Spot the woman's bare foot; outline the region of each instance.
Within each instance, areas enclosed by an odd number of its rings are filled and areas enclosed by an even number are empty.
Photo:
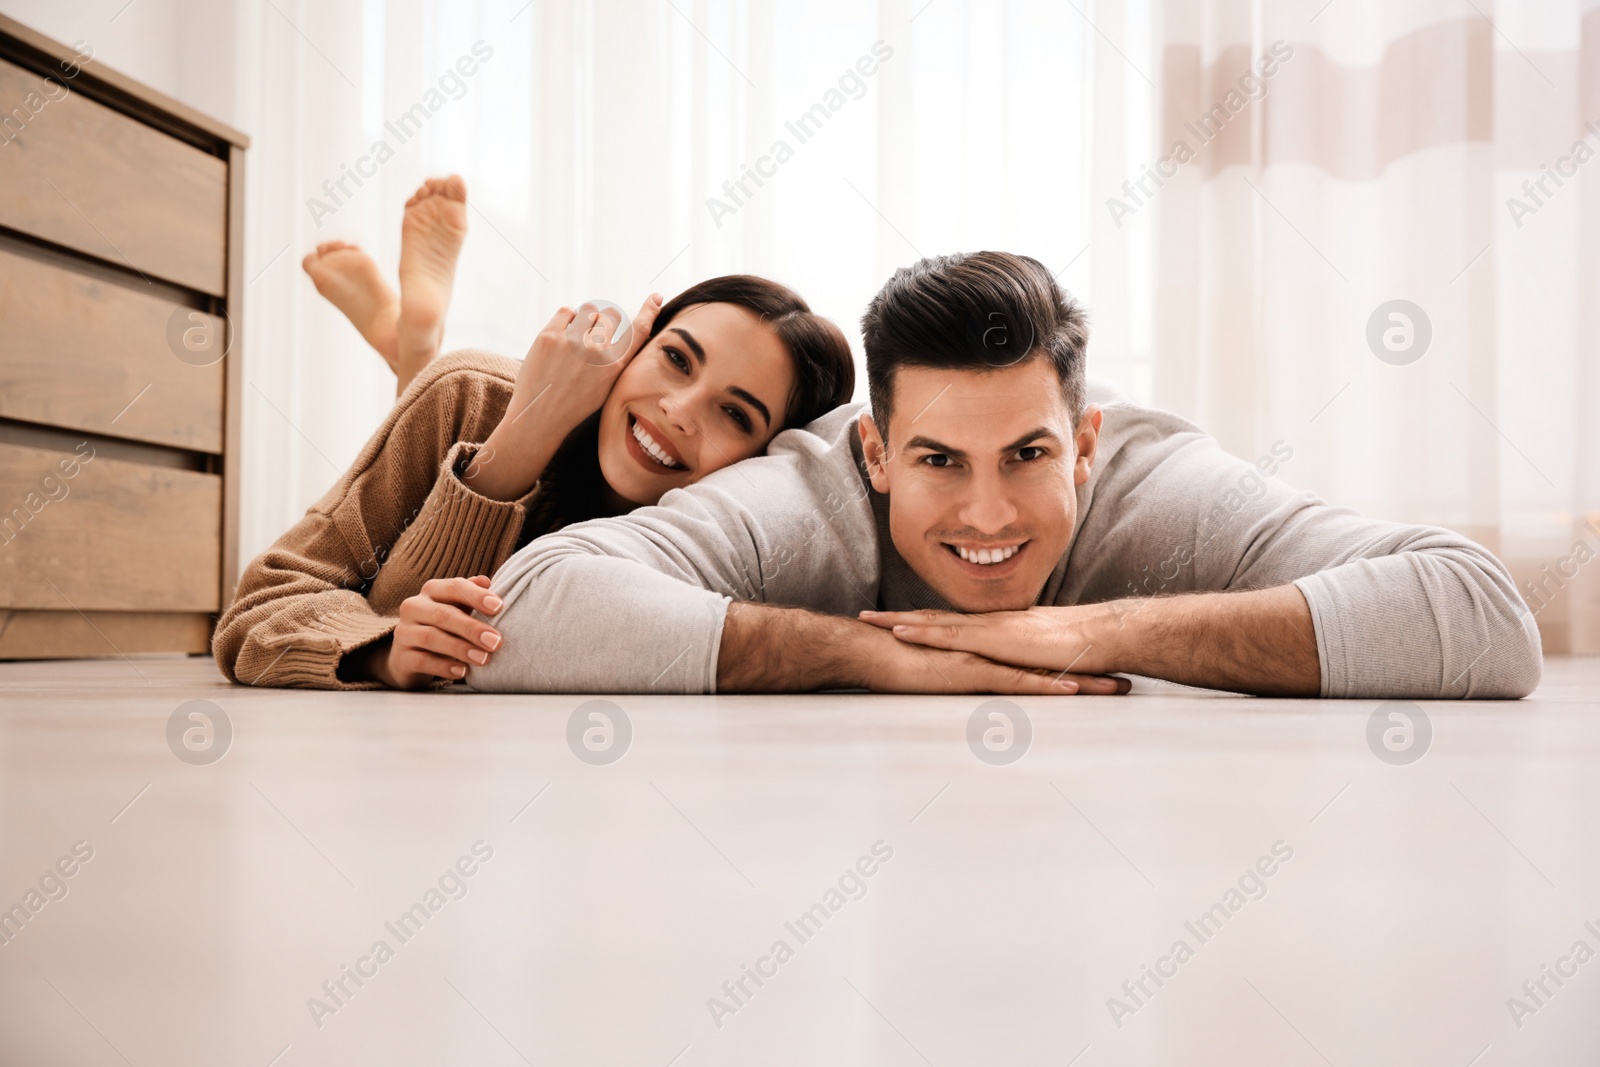
[[[450,301],[456,261],[467,230],[465,182],[458,174],[445,179],[428,179],[407,202],[402,227],[397,358],[398,392],[403,392],[413,378],[439,354],[447,308]]]
[[[319,293],[336,306],[352,323],[368,343],[380,353],[391,368],[398,372],[398,321],[400,309],[399,298],[383,279],[375,262],[357,246],[341,241],[329,241],[321,244],[303,260],[303,268],[311,277]]]

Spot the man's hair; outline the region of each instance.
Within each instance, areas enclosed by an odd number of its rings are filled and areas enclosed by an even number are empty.
[[[896,372],[904,366],[970,371],[1002,368],[1036,358],[1048,358],[1055,369],[1074,424],[1081,416],[1086,405],[1085,368],[1088,328],[1084,308],[1058,284],[1046,266],[1031,258],[991,250],[926,258],[896,271],[870,303],[861,319],[871,406],[880,433],[887,434]]]

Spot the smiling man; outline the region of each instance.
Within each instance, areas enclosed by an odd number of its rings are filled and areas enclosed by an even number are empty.
[[[1505,568],[1487,550],[1447,530],[1374,521],[1292,489],[1224,451],[1193,424],[1085,381],[1087,331],[1083,313],[1039,262],[990,252],[931,258],[895,273],[862,320],[871,397],[776,438],[767,455],[735,465],[624,517],[579,524],[540,538],[512,557],[495,577],[505,647],[468,681],[483,690],[693,692],[855,688],[907,692],[1124,693],[1127,673],[1250,693],[1333,697],[1516,698],[1531,692],[1542,674],[1539,635]]]

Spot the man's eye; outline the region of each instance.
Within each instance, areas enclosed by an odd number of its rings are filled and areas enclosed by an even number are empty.
[[[688,360],[679,350],[669,347],[663,347],[662,351],[667,359],[676,367],[681,371],[687,373],[690,368]]]
[[[921,462],[927,465],[937,468],[944,468],[949,466],[951,462],[951,457],[946,454],[938,453],[932,453],[922,458]]]
[[[724,408],[736,424],[745,432],[749,432],[752,428],[752,424],[750,419],[743,409],[735,405],[731,405]]]
[[[1037,446],[1028,446],[1018,450],[1017,455],[1018,459],[1024,462],[1029,462],[1043,457],[1045,453],[1044,448]]]

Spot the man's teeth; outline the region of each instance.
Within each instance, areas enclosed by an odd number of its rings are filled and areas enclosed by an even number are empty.
[[[684,465],[675,461],[662,447],[657,444],[638,422],[633,422],[632,431],[634,437],[644,451],[659,463],[673,469],[684,469]]]
[[[976,550],[958,546],[953,546],[961,558],[969,562],[984,565],[999,563],[1012,557],[1019,551],[1021,544],[1007,547],[994,549],[981,548]]]

